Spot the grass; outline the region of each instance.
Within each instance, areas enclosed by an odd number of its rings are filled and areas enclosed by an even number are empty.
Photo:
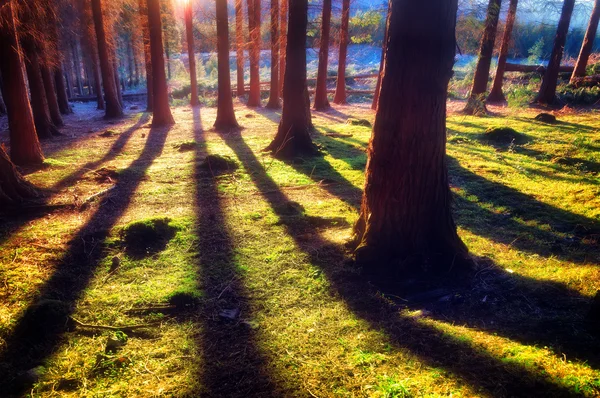
[[[482,268],[469,286],[429,292],[429,296],[382,291],[364,281],[347,257],[342,244],[350,237],[360,200],[370,127],[348,124],[348,119],[373,121],[374,115],[367,107],[347,106],[314,113],[315,139],[322,149],[321,156],[290,162],[275,160],[261,152],[274,135],[280,113],[263,109],[251,110],[237,104],[236,113],[243,130],[220,134],[210,129],[216,109],[173,108],[177,125],[170,129],[150,129],[143,113],[109,127],[119,134],[105,138],[75,130],[75,137],[44,143],[52,161],[27,176],[38,185],[51,189],[49,203],[73,203],[113,186],[114,190],[83,207],[3,220],[0,238],[0,297],[0,380],[42,365],[44,370],[26,396],[358,396],[381,397],[446,396],[598,396],[600,392],[600,346],[595,328],[584,320],[591,298],[600,287],[598,239],[600,235],[599,163],[600,125],[596,111],[561,114],[557,125],[534,122],[535,110],[507,108],[502,117],[467,117],[451,113],[448,118],[448,158],[456,219],[460,233]],[[25,344],[15,336],[26,330],[26,309],[40,298],[60,300],[68,305],[69,315],[86,324],[122,326],[157,322],[148,328],[128,332],[127,343],[111,354],[104,351],[114,332],[77,327],[42,332],[34,344]],[[128,255],[124,232],[142,224],[144,230],[159,225],[168,233],[157,249],[143,251],[143,256]],[[507,127],[528,138],[521,144],[495,145],[480,138],[487,129]],[[92,109],[77,115],[101,133],[107,128]],[[236,166],[216,171],[206,166],[208,157]],[[114,170],[111,178],[98,178],[99,170]]]

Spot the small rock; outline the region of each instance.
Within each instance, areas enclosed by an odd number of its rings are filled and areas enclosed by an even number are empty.
[[[236,308],[234,309],[228,309],[224,310],[219,313],[219,317],[229,320],[234,320],[239,316],[240,310]]]
[[[146,136],[146,134],[142,134],[141,137],[141,138],[145,138]]]
[[[543,113],[538,114],[534,119],[541,122],[551,124],[555,124],[559,121],[557,119],[554,115],[547,113],[541,112]]]
[[[112,259],[112,263],[110,268],[109,271],[110,272],[114,272],[120,265],[121,261],[119,257],[115,256]]]

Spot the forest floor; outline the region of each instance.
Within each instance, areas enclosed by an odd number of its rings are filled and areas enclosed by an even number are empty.
[[[336,106],[329,111],[313,113],[321,156],[285,163],[261,152],[276,132],[279,112],[236,105],[236,113],[243,130],[224,133],[211,130],[216,108],[172,108],[177,124],[171,128],[150,128],[150,116],[129,107],[126,119],[108,124],[90,104],[77,104],[60,138],[43,143],[47,161],[41,170],[27,170],[27,178],[47,191],[47,207],[31,208],[26,216],[0,215],[0,386],[0,391],[36,396],[136,397],[165,396],[259,397],[566,396],[600,396],[600,326],[586,320],[592,297],[600,287],[600,116],[597,110],[558,112],[559,125],[535,122],[536,109],[493,108],[494,116],[468,117],[455,112],[462,104],[453,101],[448,119],[448,160],[458,231],[480,266],[470,283],[460,287],[421,287],[421,293],[410,289],[383,290],[363,279],[343,248],[358,214],[370,127],[348,124],[349,118],[374,120],[369,106]],[[490,127],[511,127],[519,134],[505,133],[495,140],[484,132]],[[121,332],[87,327],[80,323],[118,327],[144,325]]]

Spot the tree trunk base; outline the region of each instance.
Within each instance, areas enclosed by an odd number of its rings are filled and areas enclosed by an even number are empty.
[[[236,121],[230,122],[215,121],[213,127],[216,131],[223,132],[228,132],[234,130],[239,130],[240,128],[239,124]]]
[[[318,147],[310,140],[299,139],[298,136],[288,136],[290,137],[282,140],[276,137],[271,144],[264,149],[265,152],[270,152],[275,159],[288,160],[301,156],[316,156],[319,152]]]
[[[462,110],[462,114],[478,116],[489,114],[484,100],[481,98],[470,97],[467,101],[466,107]]]
[[[27,199],[39,197],[40,195],[33,185],[28,182],[23,178],[9,158],[3,147],[0,146],[0,205],[4,206],[9,205],[15,205],[20,203]]]
[[[279,99],[271,101],[273,100],[269,99],[269,101],[266,105],[265,108],[270,109],[281,109],[281,102]]]
[[[507,103],[507,101],[502,91],[496,92],[492,91],[488,96],[486,102],[489,103],[495,103],[499,104],[503,103]]]

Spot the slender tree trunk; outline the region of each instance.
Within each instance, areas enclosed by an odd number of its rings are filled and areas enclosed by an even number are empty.
[[[5,77],[1,84],[4,95],[9,99],[6,104],[9,128],[11,158],[14,163],[21,165],[38,164],[43,162],[44,158],[37,134],[27,91],[25,78],[22,67],[23,61],[20,45],[17,34],[13,12],[13,3],[9,2],[0,8],[0,75]],[[0,196],[6,189],[0,188]],[[5,191],[3,196],[8,196]]]
[[[75,77],[79,95],[84,96],[83,88],[83,84],[81,74],[81,59],[80,59],[78,43],[77,39],[74,39],[71,43],[73,56],[74,66]]]
[[[338,69],[336,85],[336,89],[333,102],[336,104],[347,104],[346,91],[346,84],[345,80],[346,72],[347,49],[349,40],[349,34],[348,30],[349,24],[349,16],[350,0],[342,0],[342,13],[340,33],[339,56]]]
[[[91,17],[91,11],[89,3],[84,0],[79,0],[77,4],[82,27],[82,44],[88,54],[91,61],[91,65],[94,88],[97,99],[97,110],[105,110],[105,102],[102,87],[103,84],[101,76],[99,61],[99,53],[94,31],[94,23]]]
[[[7,112],[6,105],[3,99],[1,83],[0,85],[0,115],[6,115]]]
[[[377,109],[381,87],[381,83],[383,75],[383,70],[385,62],[385,57],[388,41],[389,26],[392,9],[392,0],[388,0],[388,7],[386,17],[386,24],[382,46],[382,50],[379,69],[378,76],[374,93],[373,100],[371,108],[375,111]]]
[[[258,107],[261,105],[260,90],[260,68],[259,70],[261,41],[260,26],[261,26],[260,19],[260,0],[248,0],[248,12],[250,44],[250,88],[248,101],[247,105],[250,107]]]
[[[285,80],[284,84],[282,116],[276,136],[267,149],[277,158],[290,158],[300,155],[308,155],[316,153],[316,148],[311,139],[312,124],[310,110],[310,104],[307,100],[308,93],[306,75],[306,38],[308,19],[308,0],[289,0],[289,21],[287,37]]]
[[[153,115],[152,126],[162,126],[171,125],[175,123],[171,113],[169,102],[167,79],[165,73],[165,64],[163,46],[161,12],[159,0],[147,0],[148,22],[150,39],[152,71],[153,91],[154,102],[153,105]]]
[[[97,102],[97,110],[105,110],[105,102],[102,89],[102,80],[100,71],[98,63],[93,62],[92,66],[93,70],[93,78],[95,87]]]
[[[433,267],[432,272],[446,271],[466,260],[467,249],[458,236],[450,209],[451,197],[446,166],[446,104],[448,83],[451,76],[455,53],[455,26],[458,0],[396,0],[391,15],[384,74],[372,137],[369,144],[365,187],[359,220],[355,226],[355,255],[358,262],[364,264],[367,271],[378,276],[388,274],[400,277],[402,273],[414,273]]]
[[[56,94],[58,108],[61,114],[70,114],[73,112],[68,101],[65,84],[63,79],[62,62],[60,51],[56,48],[52,53],[53,65],[50,65],[50,73],[52,77],[49,79],[53,81]],[[56,15],[56,9],[51,2],[46,2],[45,5],[46,9],[47,25],[49,32],[49,38],[51,42],[55,44],[59,42],[58,21]]]
[[[113,73],[115,81],[114,81],[117,94],[117,97],[120,105],[123,110],[124,106],[124,105],[122,93],[122,89],[124,89],[119,73],[119,70],[117,62],[117,57],[115,52],[113,52],[113,58],[112,63]]]
[[[553,48],[549,62],[541,84],[540,90],[534,102],[542,104],[552,104],[555,99],[556,90],[558,79],[560,64],[562,58],[572,14],[574,7],[575,0],[564,0],[563,6],[560,17],[554,42]]]
[[[62,69],[62,61],[54,70],[54,80],[60,112],[64,115],[74,113],[70,105],[68,100],[67,89],[65,83],[64,76],[64,72]]]
[[[169,80],[171,79],[171,70],[170,55],[170,51],[169,40],[165,40],[164,42],[165,48],[166,64],[168,81]]]
[[[187,38],[188,50],[189,63],[191,86],[191,98],[190,100],[191,106],[198,106],[200,103],[198,96],[198,88],[195,53],[195,49],[193,32],[192,13],[192,7],[191,2],[188,2],[185,8],[186,37]]]
[[[463,112],[467,114],[483,114],[487,112],[485,105],[485,97],[489,76],[496,35],[500,12],[501,0],[489,0],[484,30],[483,35],[481,40],[479,56],[473,80],[472,88],[466,105]]]
[[[110,63],[109,50],[107,42],[102,11],[101,0],[91,0],[93,17],[96,34],[97,44],[101,74],[106,104],[105,117],[110,118],[123,117],[123,111],[119,99],[117,89],[115,82],[115,76],[113,67]]]
[[[147,98],[147,104],[146,111],[151,112],[153,111],[153,105],[154,101],[153,94],[153,79],[150,45],[150,40],[148,24],[148,12],[146,0],[138,0],[139,10],[141,18],[142,31],[146,76]]]
[[[239,127],[235,117],[232,96],[229,62],[229,34],[228,19],[227,0],[216,0],[217,45],[218,65],[218,87],[217,114],[214,126],[216,130],[227,130]]]
[[[237,79],[237,96],[240,97],[245,95],[244,70],[244,57],[245,41],[243,29],[243,0],[235,0],[235,13],[236,35],[236,63],[237,71],[236,75]]]
[[[319,58],[315,96],[314,105],[314,110],[324,110],[329,108],[330,106],[327,96],[327,79],[328,65],[329,45],[331,12],[332,4],[331,0],[323,0],[323,6],[321,30],[320,45]]]
[[[491,91],[487,99],[488,102],[505,102],[506,100],[503,91],[503,81],[508,52],[510,45],[512,30],[514,25],[518,3],[518,0],[510,0],[509,9],[507,15],[506,22],[501,45],[496,72]]]
[[[582,45],[571,79],[571,84],[575,81],[577,77],[583,77],[586,73],[586,69],[593,46],[594,40],[596,36],[598,25],[600,18],[600,0],[595,0],[594,5],[584,39]]]
[[[64,65],[64,76],[66,84],[67,90],[67,95],[69,100],[74,99],[74,91],[72,81],[73,72],[72,71],[73,67],[71,58],[71,54],[69,50],[65,49],[66,50],[62,52],[65,58]]]
[[[58,102],[58,99],[54,85],[54,79],[47,59],[46,58],[41,66],[41,73],[49,109],[50,116],[53,123],[56,127],[63,127],[64,125]]]
[[[271,8],[270,12],[271,16],[271,72],[270,93],[269,100],[266,107],[272,109],[276,109],[280,108],[279,87],[279,35],[279,4],[278,0],[271,0]]]
[[[134,76],[134,86],[139,86],[140,80],[140,76],[138,62],[138,55],[137,48],[132,36],[132,44],[131,42],[133,58]]]
[[[288,8],[288,0],[281,0],[280,13],[280,32],[279,39],[280,37],[279,52],[279,74],[280,72],[279,81],[279,91],[281,96],[283,95],[283,91],[284,77],[286,65],[286,48],[287,40]]]
[[[133,87],[134,79],[134,66],[133,68],[134,61],[133,50],[132,41],[133,40],[129,39],[125,42],[127,42],[127,53],[128,57],[127,64],[129,77],[128,75],[128,86],[129,88]]]

